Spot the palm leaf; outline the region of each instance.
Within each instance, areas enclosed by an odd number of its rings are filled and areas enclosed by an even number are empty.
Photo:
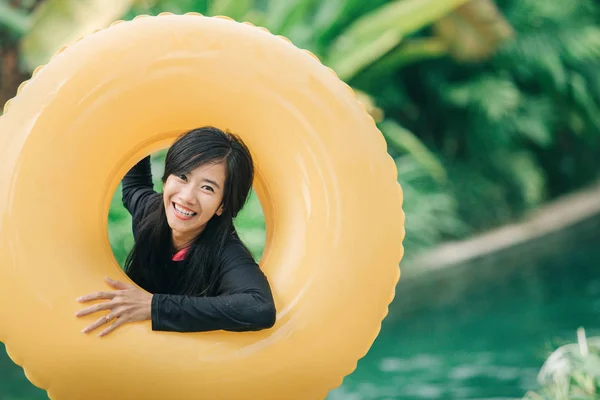
[[[0,0],[0,26],[6,27],[10,31],[14,32],[18,34],[22,34],[26,32],[30,28],[31,22],[27,15],[26,15],[15,8],[8,5],[5,0]]]
[[[354,22],[341,36],[338,42],[347,41],[351,41],[359,43],[367,39],[371,39],[390,29],[396,29],[403,34],[407,34],[415,31],[431,23],[449,12],[455,8],[463,4],[469,0],[401,0],[390,2],[363,16]],[[348,43],[344,43],[344,47],[349,47]]]
[[[244,17],[252,8],[253,4],[253,0],[212,0],[209,5],[208,12],[209,15],[220,15],[227,16],[231,18],[240,21],[245,18]]]
[[[315,12],[314,26],[315,34],[314,36],[319,48],[329,48],[332,42],[336,38],[355,21],[362,16],[368,14],[391,0],[372,0],[368,1],[358,0],[329,0],[321,2],[321,8]],[[329,16],[326,21],[324,14]],[[318,23],[319,19],[322,22]]]
[[[360,74],[361,81],[369,81],[389,79],[391,75],[406,66],[420,61],[442,57],[448,54],[448,46],[441,40],[435,37],[417,38],[406,40],[398,46],[380,58]]]
[[[318,2],[315,0],[271,0],[268,4],[268,6],[265,17],[265,23],[266,27],[276,34],[288,36],[288,30],[295,25],[304,20],[308,21],[312,8]]]
[[[348,81],[365,68],[375,62],[387,53],[398,46],[402,40],[402,36],[398,34],[395,30],[391,29],[383,33],[368,44],[362,46],[358,46],[355,50],[348,54],[342,59],[335,61],[330,60],[328,64],[336,72],[341,80]]]
[[[397,46],[405,36],[418,30],[430,24],[434,21],[468,0],[402,0],[388,3],[372,12],[361,17],[357,20],[334,41],[327,59],[327,64],[339,74],[340,78],[347,80]]]
[[[338,20],[340,15],[343,11],[344,7],[347,3],[346,0],[330,0],[328,1],[322,1],[319,6],[315,13],[313,21],[313,27],[316,32],[321,32],[331,27]]]
[[[131,18],[141,14],[156,15],[165,12],[169,12],[177,14],[182,14],[188,12],[198,12],[206,15],[208,12],[207,0],[134,0],[133,11]]]
[[[48,0],[39,6],[32,15],[32,27],[23,37],[21,43],[21,52],[22,60],[28,70],[32,71],[38,66],[47,63],[50,59],[62,46],[67,45],[84,36],[106,27],[123,16],[131,6],[134,0]]]

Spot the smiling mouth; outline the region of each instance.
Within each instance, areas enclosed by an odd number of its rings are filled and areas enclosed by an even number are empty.
[[[187,209],[180,206],[174,202],[172,203],[175,214],[185,219],[188,219],[193,217],[197,215],[197,213]]]

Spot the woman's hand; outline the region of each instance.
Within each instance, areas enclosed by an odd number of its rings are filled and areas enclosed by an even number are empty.
[[[96,304],[79,311],[74,315],[80,317],[104,310],[111,310],[107,315],[99,319],[82,330],[83,333],[88,333],[109,322],[116,319],[113,323],[101,332],[98,336],[104,336],[111,332],[123,324],[130,322],[142,321],[151,319],[151,308],[152,294],[143,291],[132,285],[118,281],[113,280],[107,277],[105,279],[108,285],[117,290],[112,291],[96,292],[82,296],[76,300],[82,303],[95,300],[105,299],[111,301]]]

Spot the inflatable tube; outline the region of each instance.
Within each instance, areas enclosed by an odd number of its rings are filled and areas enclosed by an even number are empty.
[[[13,360],[23,367],[28,378],[56,400],[121,399],[319,399],[341,383],[373,343],[393,298],[399,272],[404,232],[401,190],[382,135],[347,86],[313,56],[261,28],[223,18],[210,18],[195,14],[141,18],[94,33],[61,52],[20,89],[0,121],[0,336]],[[79,332],[97,316],[78,319],[73,314],[82,307],[75,299],[82,294],[104,289],[103,276],[130,282],[115,260],[107,236],[107,216],[112,196],[125,172],[147,154],[167,147],[180,132],[206,124],[240,133],[257,161],[256,190],[264,210],[268,239],[260,264],[272,284],[278,312],[276,325],[270,330],[244,333],[223,332],[191,333],[153,332],[149,321],[124,326],[104,339]]]

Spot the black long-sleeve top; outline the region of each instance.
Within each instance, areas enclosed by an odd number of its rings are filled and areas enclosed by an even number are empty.
[[[196,296],[180,295],[183,289],[177,286],[178,279],[165,280],[163,286],[153,294],[151,309],[152,330],[160,331],[195,332],[217,330],[242,331],[257,330],[269,328],[275,323],[276,315],[272,293],[267,279],[237,235],[232,234],[225,246],[220,264],[213,267],[220,269],[218,283],[212,294],[208,296]],[[150,156],[142,160],[130,170],[122,180],[122,198],[124,206],[132,216],[134,239],[138,227],[144,218],[149,204],[153,203],[153,197],[162,195],[154,191],[151,172]],[[167,270],[176,273],[182,262],[173,261]]]

